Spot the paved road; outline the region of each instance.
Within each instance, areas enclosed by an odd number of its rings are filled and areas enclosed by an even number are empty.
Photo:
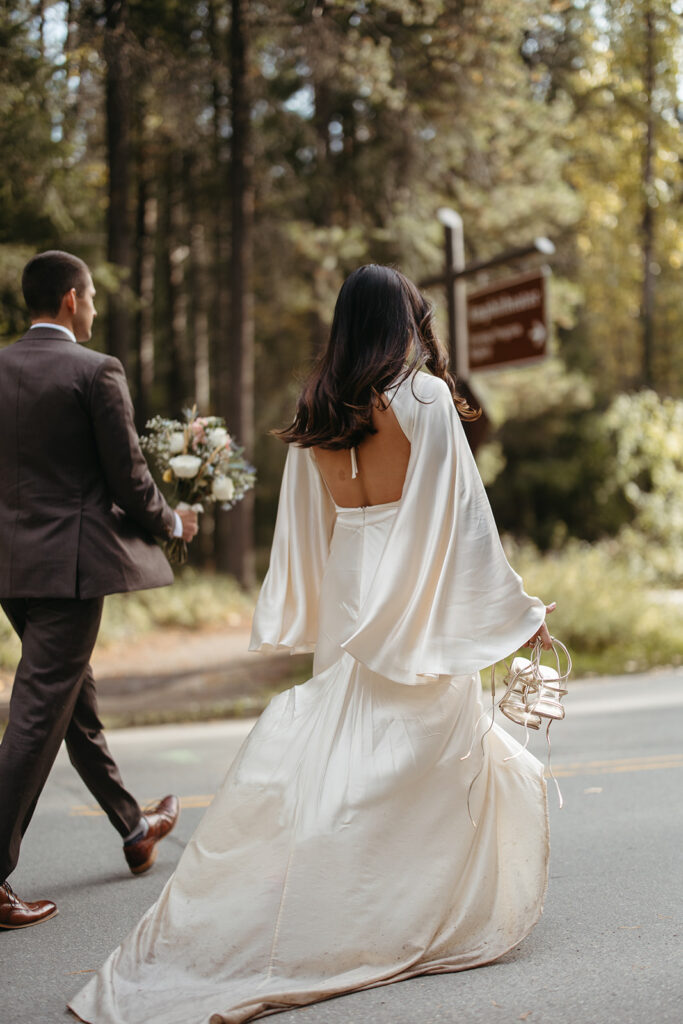
[[[681,790],[683,779],[683,669],[635,677],[577,684],[569,699],[567,720],[555,728],[554,763],[566,801],[562,811],[551,793],[552,858],[550,887],[543,919],[524,943],[493,966],[459,974],[422,978],[365,993],[360,993],[272,1018],[279,1024],[512,1024],[672,1024],[683,1019],[681,908],[683,904]],[[111,734],[111,744],[128,780],[143,799],[158,797],[173,788],[183,796],[184,810],[177,830],[161,845],[158,863],[149,876],[129,876],[115,835],[105,818],[90,811],[89,796],[61,753],[24,844],[22,861],[12,880],[21,895],[55,898],[61,915],[44,926],[0,935],[0,1024],[54,1024],[71,1020],[63,1005],[156,897],[249,727],[244,721],[119,731]],[[542,757],[542,741],[534,736],[534,747]]]

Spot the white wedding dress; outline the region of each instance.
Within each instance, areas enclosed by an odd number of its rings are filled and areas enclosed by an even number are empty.
[[[444,383],[421,373],[392,391],[394,412],[412,447],[401,501],[367,508],[335,508],[309,450],[289,448],[269,571],[259,599],[252,636],[252,648],[315,649],[314,677],[273,699],[251,732],[157,902],[69,1006],[90,1024],[234,1024],[318,1000],[427,973],[454,972],[490,962],[518,944],[542,913],[549,853],[545,787],[541,764],[496,725],[479,744],[485,726],[478,670],[511,653],[534,634],[545,618],[542,602],[528,597],[503,555],[490,508],[447,388]]]

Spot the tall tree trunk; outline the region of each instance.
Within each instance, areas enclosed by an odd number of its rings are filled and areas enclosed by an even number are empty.
[[[45,30],[46,26],[45,9],[45,0],[38,0],[36,5],[38,18],[39,40],[39,45],[41,57],[45,59]]]
[[[247,0],[231,0],[232,18],[230,40],[231,103],[232,114],[231,207],[231,246],[229,364],[230,401],[227,418],[232,431],[245,448],[247,457],[252,457],[254,441],[254,339],[252,273],[253,187],[252,177],[253,159],[251,148],[250,100],[248,82],[248,55]],[[218,567],[231,573],[245,586],[253,585],[255,577],[253,527],[253,491],[229,513],[217,516],[220,558]]]
[[[211,403],[211,374],[209,313],[207,301],[208,283],[208,257],[205,224],[202,220],[197,200],[199,188],[194,179],[194,162],[191,157],[187,157],[186,198],[189,220],[190,257],[188,263],[189,316],[191,335],[194,341],[193,362],[194,397],[201,415],[209,414]],[[190,546],[189,553],[190,562],[205,567],[214,564],[215,509],[208,503],[201,518],[200,531],[196,541]]]
[[[166,287],[168,299],[169,337],[168,390],[170,406],[174,416],[178,416],[193,396],[193,386],[190,381],[189,368],[191,364],[188,340],[188,308],[185,278],[186,263],[190,248],[185,244],[186,230],[183,203],[184,194],[182,157],[175,152],[168,160],[166,179],[166,199],[164,225],[166,261]]]
[[[106,110],[109,181],[107,224],[107,258],[119,270],[121,285],[109,298],[107,330],[107,349],[127,367],[131,332],[131,317],[125,294],[131,267],[130,186],[129,69],[126,42],[127,18],[127,0],[106,0],[105,7],[106,20],[104,38],[104,54],[106,65]]]
[[[66,143],[70,142],[73,136],[74,126],[78,123],[79,107],[80,82],[75,92],[70,91],[70,83],[76,70],[80,74],[80,70],[74,59],[74,52],[77,46],[78,38],[74,7],[74,0],[67,0],[64,19],[66,28],[66,35],[64,45],[65,69],[66,75],[65,106],[63,122],[63,136]]]
[[[654,142],[654,123],[653,96],[655,85],[655,57],[654,53],[655,31],[654,15],[649,2],[644,15],[645,29],[645,63],[644,76],[646,103],[645,147],[643,161],[643,188],[642,249],[643,277],[641,307],[642,339],[642,366],[641,377],[643,385],[647,387],[654,387],[653,355],[654,282],[653,265],[654,248],[655,208],[653,160]]]
[[[205,226],[201,219],[196,200],[198,189],[195,188],[192,159],[187,157],[187,194],[186,199],[189,218],[189,234],[190,254],[188,276],[189,293],[191,297],[190,308],[191,333],[194,341],[193,364],[194,395],[200,414],[206,415],[210,408],[210,388],[211,378],[208,311],[207,306],[207,251]]]
[[[314,107],[313,124],[315,132],[318,166],[323,169],[329,161],[329,125],[333,115],[333,97],[328,81],[320,78],[314,85]],[[310,353],[311,360],[316,359],[324,350],[329,332],[329,326],[321,311],[327,307],[327,297],[325,293],[328,286],[327,275],[318,268],[313,275],[313,291],[315,304],[309,315],[310,328],[309,335],[311,344]],[[324,194],[320,192],[314,215],[316,226],[331,227],[334,203],[330,201],[329,193],[325,190]],[[323,45],[323,37],[319,43]]]
[[[140,150],[138,179],[137,224],[136,228],[138,261],[137,268],[137,292],[140,301],[136,325],[137,343],[137,391],[136,412],[139,430],[143,427],[152,412],[152,394],[155,372],[154,308],[155,264],[155,248],[158,213],[158,206],[153,177],[147,165],[147,155],[143,144]]]
[[[221,80],[227,58],[224,38],[219,31],[219,0],[208,0],[208,38],[213,66],[212,73],[213,137],[212,144],[215,179],[213,196],[214,210],[210,240],[212,252],[211,297],[212,312],[210,328],[211,362],[212,367],[211,384],[211,408],[223,414],[228,411],[230,403],[230,365],[226,339],[229,320],[229,296],[226,284],[229,274],[229,237],[227,207],[227,195],[230,189],[226,188],[225,133],[225,104],[227,99]],[[223,534],[216,542],[221,543],[224,538]]]
[[[75,21],[74,0],[67,0],[65,7],[65,13],[64,18],[66,30],[66,34],[64,46],[65,54],[65,66],[67,73],[67,77],[70,72],[70,57],[75,44]]]
[[[228,373],[227,336],[229,312],[227,281],[229,273],[229,233],[225,181],[226,176],[225,141],[224,129],[226,120],[225,112],[227,101],[223,80],[227,69],[227,55],[224,35],[219,31],[219,15],[223,0],[208,0],[208,40],[212,61],[211,84],[212,88],[213,124],[212,150],[214,179],[212,185],[213,215],[207,241],[211,251],[211,271],[207,286],[210,291],[209,354],[211,371],[209,404],[211,412],[227,414],[230,402]],[[210,504],[201,521],[201,529],[196,543],[203,564],[222,568],[228,563],[229,517]]]

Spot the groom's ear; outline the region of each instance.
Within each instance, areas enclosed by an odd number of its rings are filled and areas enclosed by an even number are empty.
[[[73,314],[76,310],[77,296],[77,289],[74,287],[65,293],[62,299],[62,309],[67,311],[69,314]]]

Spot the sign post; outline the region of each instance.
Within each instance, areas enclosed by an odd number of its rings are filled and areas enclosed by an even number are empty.
[[[541,360],[546,356],[548,329],[546,280],[549,274],[547,266],[497,283],[469,294],[466,299],[469,347],[469,368],[473,371],[531,363]]]
[[[458,378],[465,381],[468,377],[467,354],[468,349],[467,338],[466,286],[463,274],[465,267],[464,227],[462,218],[457,212],[449,208],[442,208],[436,212],[438,218],[444,226],[445,237],[446,292],[448,317],[449,351],[450,363],[455,369]]]
[[[467,295],[466,277],[502,264],[510,263],[533,253],[552,254],[556,249],[550,240],[542,237],[534,239],[533,243],[505,251],[490,259],[465,264],[463,220],[452,208],[440,208],[436,215],[445,228],[445,272],[420,282],[419,288],[424,289],[437,285],[446,286],[450,365],[454,367],[459,383],[476,404],[476,399],[468,385],[470,371],[530,363],[544,358],[547,353],[548,320],[546,283],[549,272],[547,267],[501,282]],[[465,424],[473,451],[485,437],[487,422],[483,408],[481,420]]]

